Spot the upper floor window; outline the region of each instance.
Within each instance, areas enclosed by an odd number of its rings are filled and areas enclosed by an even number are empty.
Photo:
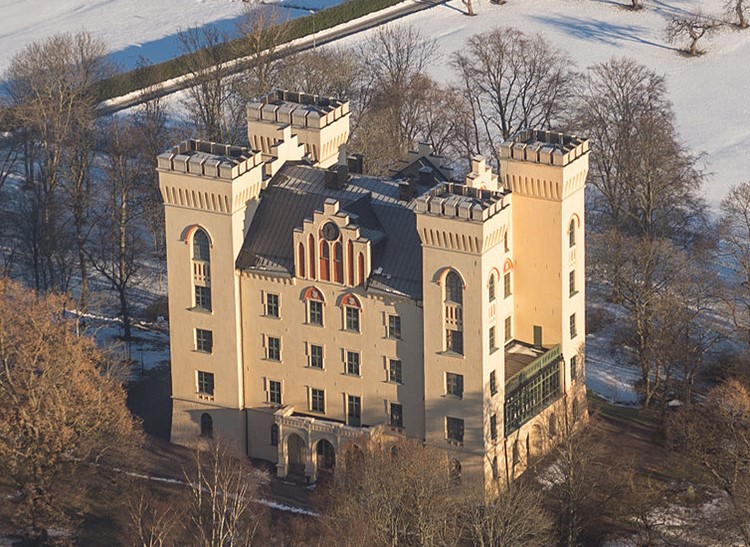
[[[459,398],[463,398],[463,375],[454,373],[446,372],[446,393]]]
[[[282,404],[282,391],[281,382],[272,380],[269,381],[268,398],[268,402],[275,404]]]
[[[455,353],[459,355],[463,355],[463,332],[458,330],[446,329],[446,349],[447,351]]]
[[[576,223],[575,219],[571,219],[569,226],[568,234],[569,236],[569,247],[571,247],[575,246],[576,242]]]
[[[325,391],[321,389],[312,388],[310,391],[310,410],[314,412],[325,413]]]
[[[196,350],[201,352],[212,353],[213,341],[212,331],[208,330],[200,329],[195,329],[196,343]]]
[[[492,353],[497,350],[496,339],[496,330],[495,326],[493,326],[489,328],[489,343],[490,353]]]
[[[352,294],[347,294],[342,298],[341,303],[344,309],[344,329],[349,331],[360,332],[360,320],[361,306],[359,300]]]
[[[193,236],[193,259],[196,260],[210,261],[210,246],[209,239],[205,231],[199,228],[196,231]]]
[[[388,315],[388,338],[401,339],[401,320],[400,316],[396,315]]]
[[[491,274],[489,279],[488,286],[489,301],[492,302],[495,300],[496,294],[496,288],[495,273]]]
[[[279,294],[267,293],[265,295],[265,315],[271,317],[280,317]]]
[[[462,304],[463,298],[463,284],[458,274],[454,271],[450,271],[446,276],[445,301],[457,304]]]
[[[309,287],[305,292],[304,297],[306,304],[306,311],[308,324],[318,325],[323,326],[323,306],[324,302],[323,297],[319,290],[313,287]]]
[[[462,419],[451,417],[446,417],[446,434],[447,440],[452,442],[463,443],[464,437],[464,420]]]
[[[496,395],[498,390],[497,387],[496,371],[494,370],[490,372],[489,381],[489,386],[491,395]]]
[[[511,272],[506,272],[504,275],[504,298],[508,298],[512,293],[511,278]]]
[[[328,281],[330,278],[330,251],[328,241],[320,240],[320,279]]]
[[[577,377],[577,356],[573,355],[570,359],[570,370],[571,380],[575,380]]]
[[[360,374],[360,353],[351,351],[346,351],[346,372],[347,374],[359,376]]]
[[[576,337],[577,333],[576,320],[576,315],[575,313],[571,315],[570,316],[569,323],[570,337],[571,339]]]
[[[323,347],[319,345],[309,345],[309,366],[313,368],[324,369],[324,364]]]
[[[575,270],[573,270],[569,272],[569,296],[572,297],[577,293],[576,286],[576,281]]]
[[[401,360],[393,359],[389,359],[389,381],[396,383],[402,383],[403,376],[402,373],[402,364]]]
[[[394,403],[390,403],[390,424],[392,427],[403,428],[403,408],[402,404]]]
[[[359,332],[360,328],[360,320],[359,309],[354,307],[346,306],[345,309],[345,326],[346,330]]]
[[[280,338],[276,337],[271,337],[267,337],[266,356],[267,360],[277,361],[281,361],[281,343]]]
[[[214,394],[214,374],[209,372],[201,371],[197,371],[197,390],[199,394],[213,396]]]

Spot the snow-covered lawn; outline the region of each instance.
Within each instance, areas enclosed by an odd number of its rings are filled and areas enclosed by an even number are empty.
[[[699,10],[720,18],[724,0],[643,0],[644,9],[636,13],[624,8],[627,0],[509,0],[504,6],[491,5],[488,0],[474,0],[477,17],[466,17],[460,0],[450,0],[447,4],[413,14],[391,24],[415,26],[438,41],[441,55],[430,67],[431,74],[440,81],[447,82],[454,77],[449,65],[451,53],[459,49],[471,35],[491,29],[514,27],[528,33],[541,33],[554,45],[566,51],[580,69],[616,56],[632,57],[666,77],[680,135],[694,152],[704,152],[706,168],[713,173],[703,192],[711,204],[719,203],[729,186],[750,179],[750,29],[742,31],[727,27],[712,39],[701,42],[707,53],[699,58],[689,58],[680,54],[664,38],[664,27],[672,14]],[[367,38],[369,31],[341,40],[338,45],[349,47]]]
[[[86,30],[105,40],[112,52],[111,58],[124,69],[133,68],[141,57],[152,63],[168,60],[179,52],[177,30],[193,26],[214,25],[225,33],[236,34],[236,27],[245,10],[258,4],[258,0],[157,0],[0,0],[0,74],[6,69],[13,56],[31,42],[38,41],[58,32]],[[284,17],[292,18],[310,14],[308,10],[316,10],[338,4],[343,0],[264,0],[262,4],[278,4]]]

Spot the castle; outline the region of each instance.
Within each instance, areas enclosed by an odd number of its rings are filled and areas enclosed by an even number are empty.
[[[464,183],[456,183],[446,161],[425,144],[409,154],[389,179],[362,175],[360,158],[346,158],[350,113],[347,101],[276,90],[248,107],[249,148],[189,140],[158,157],[160,188],[165,203],[173,407],[171,442],[190,446],[207,436],[230,440],[239,452],[274,463],[279,476],[296,475],[312,481],[370,438],[411,437],[445,449],[453,476],[512,479],[563,434],[562,421],[585,416],[584,360],[585,320],[584,186],[588,168],[588,141],[571,135],[525,129],[501,145],[499,176],[482,157],[474,157]]]

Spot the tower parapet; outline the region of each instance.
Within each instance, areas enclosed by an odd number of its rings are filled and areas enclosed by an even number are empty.
[[[250,103],[247,108],[248,126],[248,137],[251,145],[269,155],[278,136],[277,132],[278,128],[287,125],[291,127],[293,135],[297,136],[300,143],[305,146],[305,151],[316,166],[329,167],[337,162],[341,151],[345,149],[350,129],[350,117],[349,102],[334,98],[282,90],[276,90]]]

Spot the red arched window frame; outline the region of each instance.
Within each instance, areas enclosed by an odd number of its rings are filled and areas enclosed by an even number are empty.
[[[354,264],[354,253],[353,244],[351,240],[347,243],[347,260],[348,280],[348,284],[352,287],[354,284],[355,271]]]
[[[309,264],[310,273],[309,274],[310,278],[314,279],[316,278],[315,263],[315,239],[313,235],[310,235],[308,239]]]
[[[320,279],[326,281],[330,280],[330,251],[329,246],[327,241],[321,239],[320,244],[320,263],[319,267],[320,271]]]
[[[298,245],[298,266],[297,277],[305,277],[305,250],[304,245],[301,241]]]
[[[333,272],[334,282],[339,283],[343,283],[343,248],[341,242],[335,242],[333,256],[334,268]]]
[[[361,251],[358,255],[358,285],[364,286],[365,282],[365,259],[364,255]]]

